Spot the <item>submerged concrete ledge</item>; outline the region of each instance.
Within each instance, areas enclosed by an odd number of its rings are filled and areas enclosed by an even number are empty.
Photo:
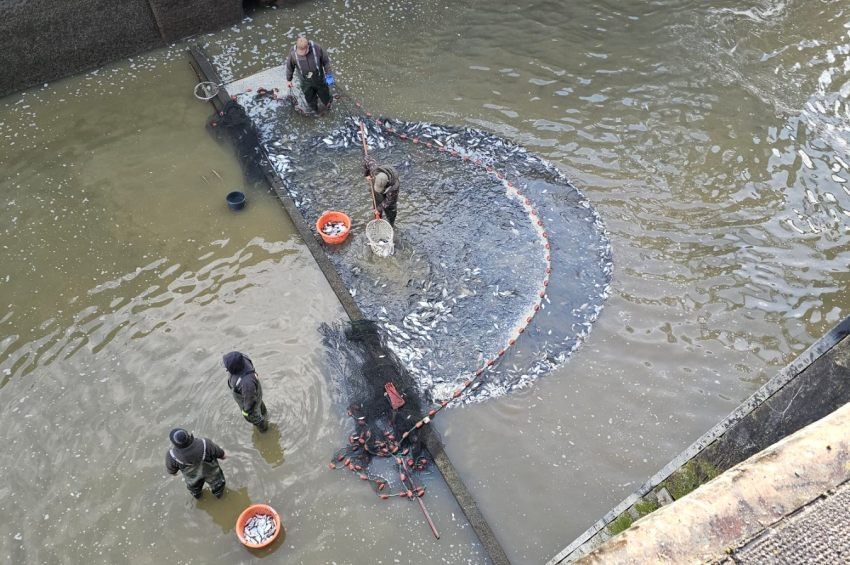
[[[735,410],[701,437],[549,561],[550,565],[575,561],[627,528],[636,520],[682,497],[738,463],[850,402],[850,329],[850,316],[834,327],[745,401]]]
[[[846,559],[841,549],[850,549],[850,536],[845,532],[831,543],[811,547],[804,539],[785,544],[785,550],[796,555],[765,555],[764,546],[755,539],[775,525],[850,480],[850,433],[850,403],[735,466],[681,499],[639,520],[627,530],[581,559],[579,563],[653,563],[661,561],[680,562],[737,562],[747,554],[746,561],[761,562],[763,557],[798,563],[818,561],[839,562]],[[837,515],[824,506],[796,519],[795,529],[804,532],[809,528],[816,534],[824,529],[818,513],[826,511],[826,522],[848,523],[850,509],[844,507]],[[836,500],[838,507],[847,493],[842,489],[841,498]]]

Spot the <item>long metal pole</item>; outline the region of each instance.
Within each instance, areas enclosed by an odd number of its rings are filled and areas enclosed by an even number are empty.
[[[377,205],[373,185],[374,180],[370,175],[366,178],[373,204],[373,210],[376,219],[381,218],[377,210]],[[362,121],[360,123],[360,130],[362,143],[364,154],[364,162],[368,162],[368,151],[365,131],[365,127]]]

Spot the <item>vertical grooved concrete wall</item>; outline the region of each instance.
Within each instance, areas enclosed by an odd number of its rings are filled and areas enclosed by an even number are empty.
[[[197,33],[213,31],[241,20],[243,13],[241,0],[0,0],[0,96],[106,64],[115,60],[135,55]]]

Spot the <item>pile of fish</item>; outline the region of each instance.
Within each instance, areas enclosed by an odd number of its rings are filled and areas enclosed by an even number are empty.
[[[322,226],[322,232],[327,235],[332,236],[337,236],[345,233],[349,230],[344,223],[340,221],[330,221]]]
[[[275,522],[272,516],[264,514],[257,514],[248,520],[243,530],[243,534],[245,539],[255,544],[261,544],[271,539],[275,536],[276,530]]]

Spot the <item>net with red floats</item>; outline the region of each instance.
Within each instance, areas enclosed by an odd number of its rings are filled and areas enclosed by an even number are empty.
[[[422,497],[427,489],[419,476],[429,465],[420,428],[413,427],[421,414],[422,402],[414,380],[401,362],[387,347],[378,325],[370,321],[358,321],[344,327],[324,326],[323,332],[333,364],[340,369],[337,377],[348,398],[348,415],[352,418],[353,426],[347,438],[347,444],[336,452],[329,463],[329,469],[350,471],[359,479],[369,484],[381,499]]]

